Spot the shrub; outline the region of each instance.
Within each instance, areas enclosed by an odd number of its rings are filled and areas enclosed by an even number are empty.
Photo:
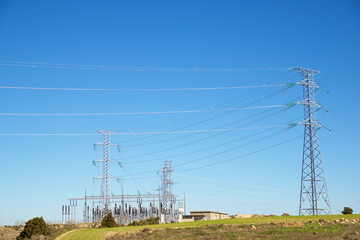
[[[151,217],[147,219],[146,218],[147,225],[150,225],[159,224],[159,217],[153,218],[155,217]]]
[[[23,230],[17,238],[16,238],[17,240],[29,238],[33,236],[34,235],[43,235],[47,230],[47,225],[43,218],[43,217],[36,217],[26,222],[25,226]]]
[[[101,226],[102,228],[109,227],[107,228],[112,227],[116,227],[117,225],[117,224],[114,217],[113,217],[111,212],[110,212],[102,219]]]
[[[151,232],[151,229],[147,227],[146,227],[141,231],[144,232]]]
[[[151,217],[145,220],[138,221],[134,220],[133,222],[128,224],[128,226],[139,226],[150,225],[159,224],[159,217],[153,218],[155,217]]]
[[[353,209],[352,209],[349,207],[344,207],[344,210],[341,212],[344,214],[352,214],[353,213]]]

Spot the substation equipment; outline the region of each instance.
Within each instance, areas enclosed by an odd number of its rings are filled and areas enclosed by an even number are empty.
[[[151,217],[159,217],[159,223],[177,222],[179,219],[179,215],[183,215],[186,213],[185,204],[185,197],[179,198],[174,195],[172,189],[173,184],[172,175],[172,161],[165,161],[164,166],[158,173],[161,177],[161,183],[157,193],[140,194],[130,195],[123,193],[123,185],[121,195],[115,195],[111,193],[110,180],[112,179],[121,180],[109,174],[110,167],[110,163],[117,163],[122,164],[118,161],[114,160],[110,157],[110,151],[111,147],[118,147],[118,145],[110,141],[110,136],[116,133],[115,132],[103,130],[98,130],[99,133],[103,135],[103,141],[95,144],[94,146],[98,145],[102,145],[103,149],[103,159],[93,160],[94,165],[98,162],[102,162],[102,175],[94,178],[102,180],[100,196],[88,196],[85,189],[85,196],[78,198],[72,198],[68,200],[68,204],[62,205],[62,223],[67,224],[80,222],[87,223],[93,223],[101,221],[104,216],[111,212],[118,224],[128,224],[134,221],[144,220]],[[83,203],[83,219],[81,220],[76,218],[76,210],[78,206],[78,201]]]

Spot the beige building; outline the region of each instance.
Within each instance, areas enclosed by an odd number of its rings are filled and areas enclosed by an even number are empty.
[[[229,218],[229,215],[225,213],[210,211],[192,211],[191,210],[190,215],[183,215],[179,220],[180,222],[197,221],[208,220],[225,219]]]

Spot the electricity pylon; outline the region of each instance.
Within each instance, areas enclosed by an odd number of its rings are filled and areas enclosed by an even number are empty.
[[[172,165],[172,161],[165,161],[164,163],[164,167],[160,170],[157,172],[161,172],[161,185],[160,189],[161,207],[161,211],[165,216],[165,221],[168,222],[172,220],[173,220],[175,207],[174,205],[176,200],[174,195],[173,194],[173,184],[172,176],[173,170]]]
[[[320,149],[317,130],[323,126],[316,120],[316,111],[323,107],[315,100],[315,93],[320,87],[313,78],[319,71],[297,67],[293,69],[302,75],[303,79],[295,84],[303,86],[303,100],[297,103],[304,106],[304,120],[298,124],[304,125],[304,138],[303,153],[302,166],[301,185],[300,196],[299,215],[314,215],[331,214],[331,210],[324,170]]]
[[[96,145],[102,145],[103,147],[103,155],[102,159],[94,160],[93,162],[95,166],[95,162],[102,162],[102,175],[94,178],[96,179],[100,179],[102,180],[100,197],[101,196],[102,197],[101,202],[104,210],[104,214],[106,214],[110,210],[111,198],[111,194],[110,179],[118,179],[115,177],[110,175],[109,170],[109,166],[111,162],[118,163],[120,162],[110,158],[110,152],[111,146],[115,146],[118,147],[118,145],[110,141],[110,135],[115,134],[115,132],[103,130],[98,130],[96,131],[103,135],[103,141],[95,144]]]

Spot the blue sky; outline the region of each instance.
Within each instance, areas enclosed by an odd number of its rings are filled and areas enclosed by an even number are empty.
[[[318,120],[333,131],[320,130],[320,143],[333,213],[339,213],[345,205],[352,207],[356,213],[360,213],[359,172],[360,166],[358,153],[360,112],[358,107],[360,94],[359,74],[360,60],[360,1],[39,1],[1,1],[0,5],[0,68],[1,86],[20,86],[33,87],[153,89],[245,86],[290,83],[300,80],[300,76],[287,68],[299,66],[320,70],[315,80],[331,93],[317,91],[317,99],[331,112],[318,111]],[[298,126],[284,133],[284,128],[243,130],[220,133],[162,134],[149,137],[131,135],[113,136],[112,140],[122,146],[120,154],[113,149],[113,157],[124,162],[124,169],[116,165],[112,166],[112,174],[122,178],[125,191],[130,194],[140,191],[154,192],[159,182],[155,170],[161,168],[165,159],[174,160],[175,193],[181,197],[185,191],[187,198],[187,210],[216,210],[236,214],[279,214],[286,212],[298,214],[302,150],[302,138],[245,157],[241,156],[302,135],[302,127]],[[91,179],[99,174],[91,161],[102,156],[100,152],[94,152],[93,143],[101,141],[101,136],[0,136],[2,196],[0,202],[0,225],[11,224],[37,216],[43,216],[49,221],[59,221],[61,206],[68,198],[83,196],[85,187],[90,194],[100,194],[100,183]],[[275,105],[288,103],[302,97],[301,86],[296,86],[283,93],[279,87],[268,88],[196,91],[56,91],[1,89],[1,113],[90,113],[167,111]],[[234,111],[230,113],[216,112],[173,114],[110,116],[0,116],[0,132],[4,134],[49,133],[95,133],[99,129],[134,132],[172,131],[176,129],[193,130],[266,126],[280,125],[302,117],[303,110],[300,105],[283,112],[281,108]],[[207,168],[191,169],[228,159],[235,159]],[[134,70],[109,70],[108,66],[134,67]],[[211,71],[178,71],[183,68],[207,68]],[[64,64],[60,69],[35,63]],[[113,193],[120,193],[120,185],[112,182]],[[104,69],[77,67],[77,65],[104,66]],[[192,164],[175,167],[176,165],[195,160]],[[163,67],[168,71],[153,71]],[[150,169],[153,173],[139,174]],[[220,68],[231,71],[213,71]]]

